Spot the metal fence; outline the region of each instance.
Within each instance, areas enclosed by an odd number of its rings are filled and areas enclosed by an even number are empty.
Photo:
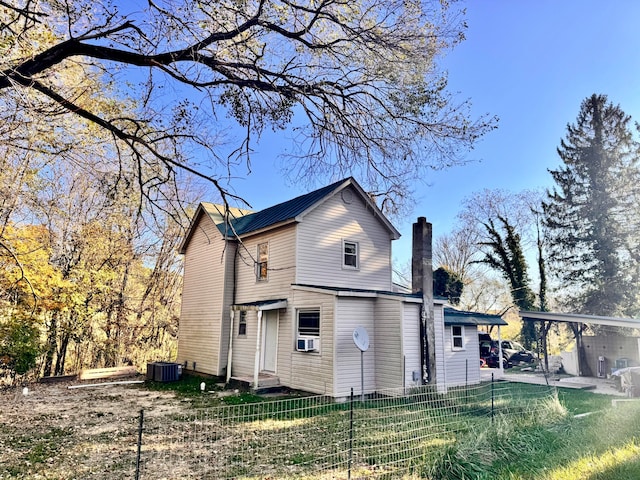
[[[538,385],[518,386],[505,382],[492,382],[449,390],[446,394],[438,393],[435,388],[424,387],[408,390],[385,390],[369,396],[362,402],[358,395],[340,403],[323,396],[292,398],[195,410],[187,415],[148,411],[140,412],[137,452],[136,478],[143,480],[176,479],[274,479],[297,478],[332,479],[381,478],[425,478],[431,459],[468,430],[489,426],[495,417],[528,414],[541,410],[556,393],[553,387]]]

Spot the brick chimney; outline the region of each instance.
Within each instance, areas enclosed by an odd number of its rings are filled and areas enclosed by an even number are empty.
[[[422,293],[423,301],[421,313],[420,336],[423,383],[435,384],[436,374],[434,313],[433,292],[432,238],[432,224],[426,221],[426,217],[419,217],[413,225],[412,268],[412,293]]]

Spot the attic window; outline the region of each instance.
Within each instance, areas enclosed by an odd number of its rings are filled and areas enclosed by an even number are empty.
[[[257,280],[262,281],[267,280],[268,274],[268,243],[262,243],[258,244],[257,259],[257,273],[256,271]]]
[[[353,269],[357,269],[359,267],[358,256],[358,243],[344,240],[343,243],[343,268]]]
[[[459,325],[454,325],[451,330],[452,334],[452,350],[464,350],[464,327]]]

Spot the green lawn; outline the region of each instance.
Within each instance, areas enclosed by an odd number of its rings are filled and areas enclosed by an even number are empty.
[[[584,391],[559,388],[558,399],[567,414],[550,422],[543,421],[529,424],[524,424],[511,418],[503,418],[490,435],[489,444],[480,446],[475,458],[492,459],[491,463],[457,476],[442,476],[441,478],[459,478],[521,480],[640,480],[640,403],[629,404],[613,408],[611,402],[614,397]],[[584,417],[578,414],[592,413]]]
[[[493,387],[484,385],[481,399],[464,389],[452,390],[446,395],[433,395],[433,402],[414,404],[403,399],[385,401],[384,407],[374,401],[356,404],[355,416],[354,462],[365,477],[381,465],[388,465],[411,458],[411,467],[400,477],[391,472],[381,478],[422,478],[436,480],[484,479],[499,480],[611,480],[640,479],[640,402],[613,408],[611,402],[614,397],[580,390],[558,388],[555,396],[552,388],[523,384],[497,382]],[[199,394],[199,379],[187,378],[185,382],[148,387],[172,389],[190,399],[194,407],[243,406],[251,407],[252,420],[264,422],[264,417],[272,418],[267,428],[286,430],[304,421],[305,428],[299,432],[293,444],[283,436],[273,435],[267,430],[252,433],[249,458],[238,457],[238,462],[246,471],[235,470],[236,477],[250,478],[250,464],[260,456],[274,468],[272,478],[279,478],[280,463],[287,463],[292,472],[317,471],[326,467],[314,456],[330,444],[344,449],[344,429],[349,419],[348,404],[324,404],[310,417],[296,407],[305,403],[305,397],[292,395],[286,414],[269,400],[245,393],[220,399]],[[232,421],[234,430],[251,426],[246,418]],[[404,445],[413,445],[413,450],[395,448]],[[295,444],[303,444],[307,448],[298,451]],[[418,457],[413,456],[416,450],[421,452]]]

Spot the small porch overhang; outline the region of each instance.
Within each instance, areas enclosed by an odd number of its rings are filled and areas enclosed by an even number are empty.
[[[266,300],[232,305],[231,308],[232,311],[258,311],[273,310],[282,309],[287,307],[287,299],[276,299],[274,300]]]

